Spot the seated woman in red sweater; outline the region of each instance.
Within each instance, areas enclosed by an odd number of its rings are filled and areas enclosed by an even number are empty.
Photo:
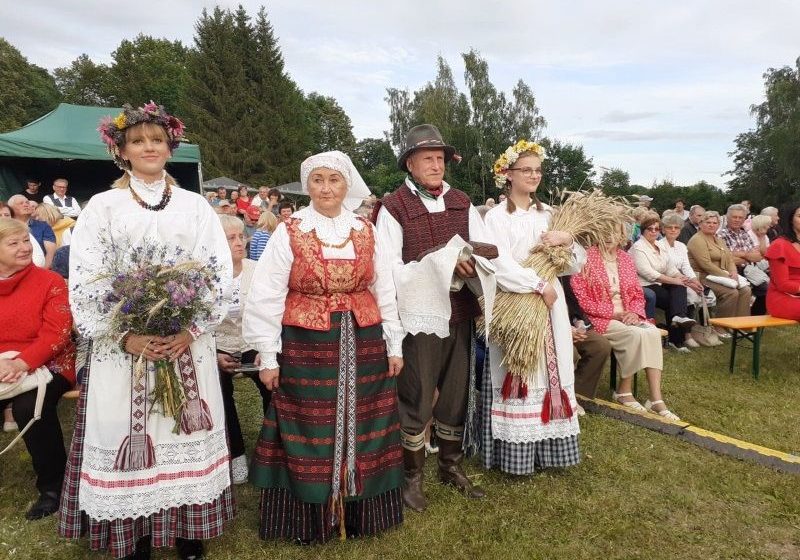
[[[31,264],[32,248],[27,226],[20,222],[9,218],[0,218],[0,352],[15,351],[20,353],[13,359],[0,359],[0,382],[12,382],[42,366],[48,366],[54,379],[47,385],[41,419],[35,422],[24,436],[37,478],[36,485],[41,496],[26,513],[27,520],[39,519],[57,511],[66,461],[62,432],[56,410],[58,400],[75,383],[74,350],[70,337],[72,322],[65,282],[58,274]],[[23,427],[33,416],[37,391],[31,390],[8,400],[0,400],[0,410],[9,402],[13,403],[13,413],[18,424]]]
[[[770,279],[766,299],[767,311],[772,316],[796,320],[800,320],[800,205],[796,203],[783,207],[780,214],[780,225],[782,232],[769,246],[765,255],[770,265]]]

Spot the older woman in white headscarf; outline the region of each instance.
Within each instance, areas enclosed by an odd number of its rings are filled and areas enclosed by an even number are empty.
[[[312,203],[278,226],[256,267],[243,321],[243,338],[259,352],[261,363],[260,379],[274,392],[254,455],[249,479],[262,490],[260,537],[323,542],[335,535],[372,535],[402,522],[402,473],[395,377],[402,367],[402,330],[395,302],[395,290],[389,266],[382,255],[372,224],[352,212],[370,193],[349,158],[339,151],[314,155],[301,163],[302,190],[310,196]]]

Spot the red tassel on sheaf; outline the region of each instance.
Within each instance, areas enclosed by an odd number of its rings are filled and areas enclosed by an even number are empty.
[[[527,383],[518,375],[508,372],[507,371],[501,391],[501,395],[504,401],[510,399],[525,399],[528,394],[528,390]]]
[[[201,430],[211,430],[213,426],[213,422],[209,408],[206,402],[201,399],[193,399],[184,403],[180,418],[180,428],[183,433],[188,434]]]
[[[155,463],[155,452],[151,437],[145,433],[140,435],[127,436],[123,441],[118,451],[113,468],[118,471],[135,471],[153,467]]]
[[[541,419],[543,424],[547,424],[552,419],[564,419],[571,418],[573,414],[573,410],[570,403],[569,398],[565,390],[561,389],[559,392],[556,388],[555,392],[560,397],[553,400],[552,395],[555,390],[548,390],[545,394],[541,414]]]

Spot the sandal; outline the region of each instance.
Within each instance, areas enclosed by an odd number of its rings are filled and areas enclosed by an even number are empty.
[[[649,401],[648,399],[645,403],[644,407],[648,412],[656,414],[664,418],[675,422],[680,421],[679,417],[668,409],[666,407],[664,410],[658,411],[654,410],[652,406],[659,404],[664,404],[664,400]]]
[[[616,391],[612,391],[612,400],[618,404],[623,406],[640,412],[644,412],[646,411],[645,407],[636,400],[630,401],[624,401],[620,400],[620,397],[624,397],[633,396],[633,394],[629,392],[625,393],[617,393]]]

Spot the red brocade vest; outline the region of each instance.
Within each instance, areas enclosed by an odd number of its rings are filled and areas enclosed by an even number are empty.
[[[322,244],[314,230],[304,234],[299,228],[301,220],[293,218],[286,221],[292,251],[294,258],[289,277],[289,290],[286,300],[282,325],[302,327],[311,330],[326,331],[331,328],[330,313],[338,311],[351,311],[358,325],[362,327],[379,324],[381,320],[379,308],[369,288],[374,276],[374,240],[372,227],[368,224],[359,231],[351,229],[350,236],[355,254],[355,259],[324,259],[322,252]]]
[[[443,195],[446,211],[430,213],[418,196],[404,183],[392,193],[383,197],[381,204],[398,222],[403,230],[403,262],[407,263],[418,260],[420,254],[428,250],[447,243],[456,234],[469,242],[469,212],[471,205],[469,197],[461,191],[451,188]],[[481,313],[476,296],[465,286],[459,292],[450,292],[451,310],[450,325],[478,317]]]

